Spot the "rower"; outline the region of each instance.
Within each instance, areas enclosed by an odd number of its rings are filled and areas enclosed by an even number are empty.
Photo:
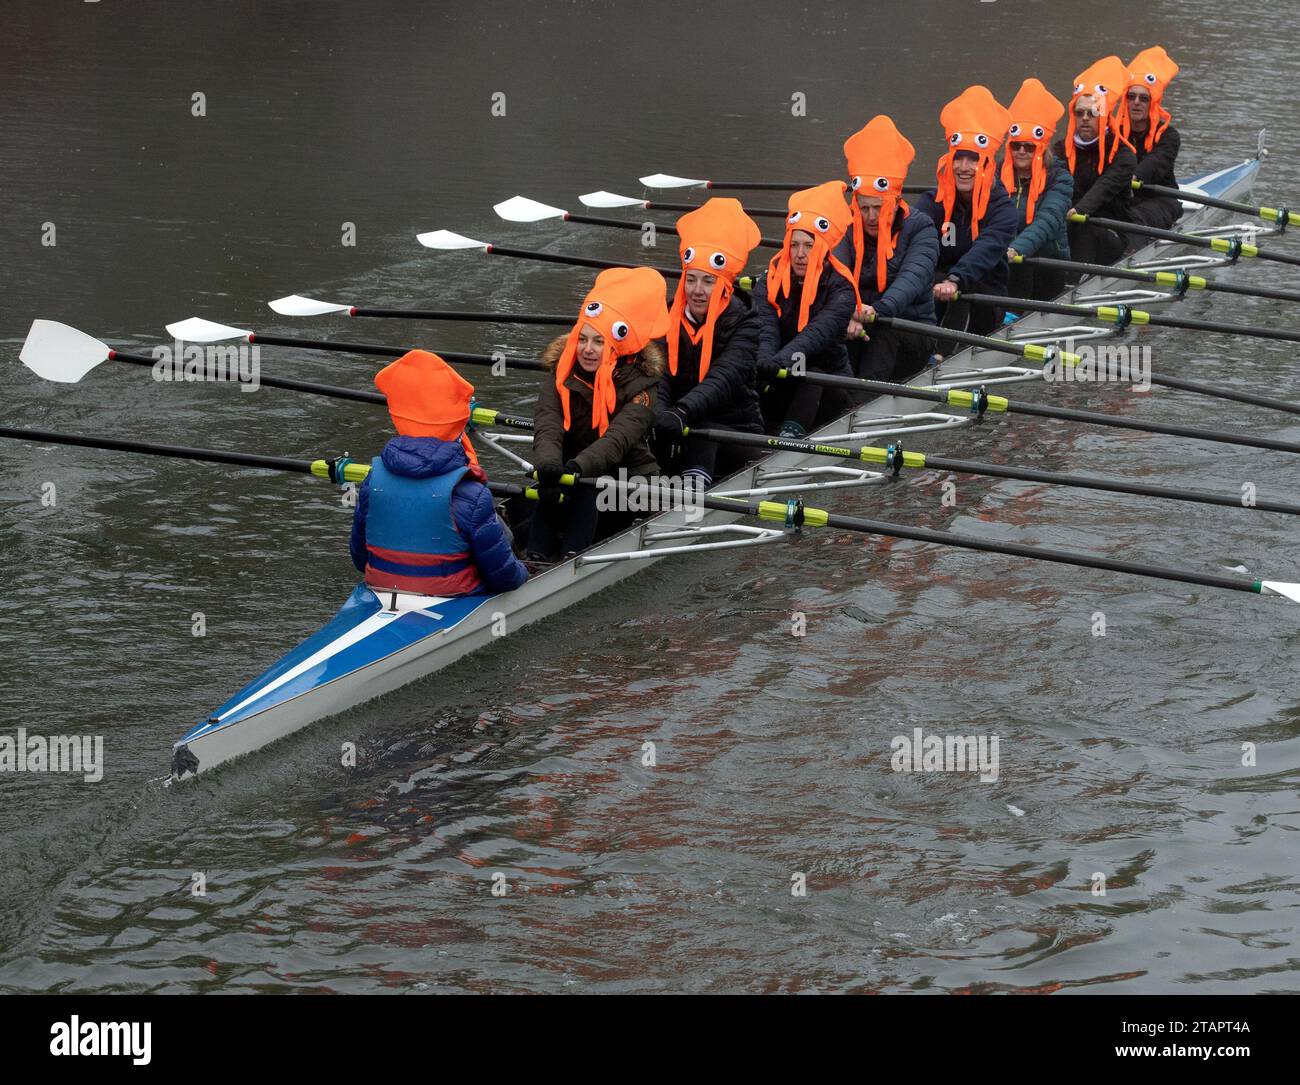
[[[466,432],[470,419],[473,388],[440,357],[427,351],[413,349],[384,368],[375,376],[375,385],[387,396],[389,414],[398,436],[387,442],[358,491],[350,543],[352,561],[372,589],[445,597],[504,592],[517,588],[529,578],[526,568],[514,557],[510,537],[497,516],[492,496]]]
[[[571,556],[629,521],[627,514],[599,510],[596,486],[560,487],[562,474],[591,478],[625,472],[627,477],[655,475],[659,469],[648,442],[656,416],[656,399],[664,365],[664,350],[657,341],[669,332],[665,277],[650,267],[608,269],[599,273],[571,332],[552,341],[543,353],[543,362],[554,369],[553,379],[542,379],[534,415],[533,452],[541,499],[533,513],[525,558],[537,562],[551,561],[558,552]]]
[[[783,246],[753,288],[754,305],[760,316],[760,336],[757,368],[759,387],[768,386],[759,399],[767,431],[794,440],[844,413],[848,400],[844,391],[794,379],[775,379],[780,369],[852,376],[844,340],[846,327],[858,304],[851,271],[833,253],[850,225],[850,211],[845,199],[846,183],[833,181],[790,195]]]
[[[936,318],[932,288],[939,255],[938,233],[929,216],[914,214],[901,196],[907,172],[916,152],[887,115],[879,115],[845,141],[844,150],[854,201],[851,207],[851,230],[836,255],[852,269],[861,305],[848,326],[848,353],[855,376],[866,379],[905,381],[924,368],[937,346],[934,339],[870,323],[875,314],[934,325]]]
[[[1129,65],[1129,80],[1126,97],[1126,111],[1129,122],[1129,136],[1137,161],[1134,176],[1140,182],[1176,188],[1175,164],[1180,147],[1180,133],[1171,123],[1171,115],[1162,104],[1163,94],[1179,69],[1161,46],[1154,46],[1139,53]],[[1161,228],[1170,228],[1182,214],[1182,203],[1177,197],[1149,194],[1139,188],[1133,195],[1127,210],[1130,221]]]
[[[998,175],[994,158],[1011,123],[1007,110],[997,102],[987,88],[975,84],[945,106],[939,118],[947,136],[948,150],[937,165],[938,186],[920,197],[915,209],[933,220],[939,230],[940,250],[933,291],[938,319],[949,324],[962,322],[956,313],[948,314],[949,304],[958,291],[1006,295],[1008,275],[1007,250],[1016,232],[1017,214]],[[968,314],[966,327],[977,334],[987,334],[1002,324],[1003,310],[981,306]]]
[[[1073,202],[1073,178],[1065,162],[1054,157],[1050,148],[1058,123],[1066,108],[1037,78],[1026,78],[1009,109],[1011,120],[1001,178],[1019,215],[1019,229],[1007,251],[1009,261],[1018,256],[1039,256],[1059,260],[1070,260],[1066,215]],[[1013,297],[1049,300],[1061,294],[1065,287],[1065,271],[1011,262],[1007,292]]]
[[[705,490],[716,477],[728,476],[751,459],[754,453],[742,446],[724,445],[683,434],[683,429],[708,427],[758,434],[764,430],[754,381],[759,337],[759,319],[748,292],[734,290],[734,282],[762,237],[758,227],[734,198],[713,198],[676,221],[683,273],[672,302],[667,347],[667,370],[659,382],[654,451],[663,470]]]
[[[1053,153],[1067,162],[1074,184],[1071,212],[1115,219],[1127,219],[1136,157],[1126,138],[1127,122],[1124,93],[1128,83],[1128,69],[1118,57],[1111,56],[1099,61],[1076,77],[1066,137],[1053,146]],[[1087,223],[1069,223],[1067,232],[1073,261],[1112,264],[1122,255],[1127,241],[1114,231]]]

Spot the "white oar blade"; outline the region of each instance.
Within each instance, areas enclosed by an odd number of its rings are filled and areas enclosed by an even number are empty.
[[[291,295],[269,301],[269,307],[275,312],[282,315],[304,317],[351,311],[352,306],[321,301],[297,295]]]
[[[494,205],[494,212],[504,220],[522,223],[530,223],[555,218],[563,218],[566,212],[562,209],[547,205],[522,196],[515,196]]]
[[[666,189],[702,186],[707,185],[707,180],[686,178],[659,173],[638,178],[647,188]]]
[[[37,319],[32,324],[20,354],[20,360],[42,379],[62,383],[76,383],[108,357],[109,349],[106,344],[72,327],[53,321]]]
[[[166,330],[177,340],[195,343],[209,343],[232,339],[247,339],[251,333],[247,330],[220,324],[196,317],[166,325]]]
[[[1283,596],[1294,602],[1300,602],[1300,584],[1283,582],[1262,581],[1262,587],[1267,590]]]
[[[580,202],[589,207],[606,209],[615,208],[638,207],[645,207],[647,201],[615,194],[604,190],[579,195]]]
[[[489,243],[481,242],[447,230],[439,230],[417,234],[417,240],[422,246],[433,249],[449,251],[477,248],[486,250],[490,247]]]

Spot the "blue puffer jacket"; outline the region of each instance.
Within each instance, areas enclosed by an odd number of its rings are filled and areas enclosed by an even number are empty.
[[[480,468],[471,467],[454,491],[451,502],[452,521],[471,552],[487,591],[495,593],[516,589],[528,579],[527,570],[514,556],[510,543],[497,517],[491,493],[483,483],[486,477]],[[425,478],[445,473],[468,464],[466,452],[459,442],[448,442],[436,438],[398,436],[387,442],[381,454],[383,463],[391,472],[414,478]],[[365,529],[369,495],[369,480],[359,487],[350,540],[350,552],[355,568],[364,570],[368,559]]]
[[[936,199],[938,189],[933,189],[919,197],[914,209],[931,218],[939,231],[940,247],[938,273],[941,277],[956,276],[959,291],[1006,294],[1009,268],[1005,253],[1017,230],[1017,214],[1001,181],[994,179],[984,220],[980,224],[978,238],[972,241],[969,209],[959,200],[954,207],[949,234],[952,244],[944,244],[943,209]]]
[[[886,288],[883,293],[877,289],[876,242],[864,233],[864,257],[859,279],[859,293],[863,303],[871,306],[881,315],[934,324],[936,317],[932,288],[939,255],[938,233],[930,217],[913,209],[905,219],[900,214],[895,217],[895,251],[886,264]],[[851,231],[841,243],[834,255],[852,270],[855,254]]]
[[[1056,259],[1070,259],[1066,216],[1073,202],[1074,180],[1063,160],[1054,160],[1049,170],[1044,189],[1036,202],[1034,220],[1026,226],[1025,220],[1028,206],[1027,183],[1019,183],[1011,197],[1018,214],[1019,231],[1010,246],[1023,256],[1041,256]]]

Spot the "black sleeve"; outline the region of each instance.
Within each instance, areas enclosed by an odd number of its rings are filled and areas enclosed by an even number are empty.
[[[788,368],[797,352],[803,354],[806,364],[810,366],[822,354],[844,343],[847,332],[848,323],[855,310],[855,293],[851,283],[827,264],[823,271],[818,290],[826,290],[826,300],[815,316],[810,316],[806,326],[776,353],[776,357],[782,368]]]
[[[1145,183],[1163,184],[1162,178],[1171,178],[1175,176],[1175,163],[1180,147],[1180,136],[1176,129],[1168,128],[1153,149],[1137,164],[1134,174],[1136,179]]]
[[[1102,172],[1089,190],[1075,205],[1075,209],[1079,214],[1092,215],[1116,198],[1126,198],[1131,189],[1131,183],[1136,165],[1136,155],[1128,148],[1122,145],[1114,159]]]
[[[759,316],[750,309],[737,313],[737,319],[728,321],[726,342],[719,342],[718,333],[723,329],[715,327],[714,350],[706,377],[675,404],[685,412],[687,425],[697,424],[724,411],[754,382],[756,361],[759,344]],[[720,326],[728,315],[725,311],[719,319]]]

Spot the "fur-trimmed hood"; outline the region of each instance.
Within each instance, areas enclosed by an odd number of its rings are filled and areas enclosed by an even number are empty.
[[[647,376],[658,377],[666,370],[666,353],[662,340],[653,340],[645,346],[632,362],[622,361],[615,368],[615,380],[618,380],[619,370],[630,364],[638,368]],[[554,370],[567,340],[567,334],[556,337],[544,350],[541,360],[549,369]],[[580,372],[579,367],[575,366],[575,373]]]

